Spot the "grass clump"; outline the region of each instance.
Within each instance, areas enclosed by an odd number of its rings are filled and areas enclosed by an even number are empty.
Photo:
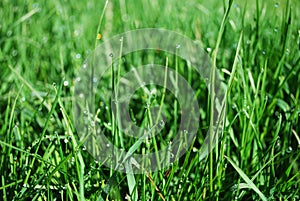
[[[300,24],[299,1],[222,1],[192,1],[186,2],[175,0],[171,2],[153,1],[80,1],[74,3],[57,0],[37,3],[31,0],[25,2],[2,0],[0,6],[0,94],[0,200],[190,200],[299,200],[299,158],[300,154],[299,121]],[[72,97],[74,90],[74,83],[86,58],[91,55],[95,47],[117,34],[131,30],[150,27],[168,29],[184,34],[202,46],[211,57],[215,68],[220,73],[222,84],[227,87],[224,111],[225,120],[221,128],[221,135],[211,154],[200,161],[201,154],[200,150],[210,125],[210,106],[209,91],[205,84],[187,62],[170,54],[153,51],[141,51],[120,57],[112,63],[116,70],[121,69],[119,78],[134,67],[149,63],[156,63],[174,70],[186,79],[198,96],[200,119],[198,132],[183,156],[169,167],[157,172],[133,175],[118,172],[105,166],[94,158],[77,132],[75,123],[76,117],[72,116]],[[165,93],[165,88],[146,84],[147,91],[157,90],[157,95],[149,98],[144,90],[140,89],[136,91],[130,102],[131,117],[140,126],[148,129],[154,127],[156,122],[147,108],[147,104],[158,106],[167,119],[167,123],[158,136],[146,143],[137,144],[136,139],[122,135],[118,129],[118,119],[111,116],[110,103],[105,97],[99,97],[99,125],[116,146],[139,153],[150,151],[168,146],[168,140],[173,138],[178,128],[181,107],[172,95]],[[101,89],[106,90],[112,88],[111,77],[108,71],[108,77],[102,81]],[[118,59],[125,61],[120,64]],[[176,84],[176,75],[173,80]]]

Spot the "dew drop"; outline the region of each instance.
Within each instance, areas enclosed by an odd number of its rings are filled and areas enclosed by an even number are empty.
[[[76,80],[78,82],[82,81],[81,80],[81,77],[77,77]]]
[[[10,30],[8,31],[7,32],[7,37],[10,37],[12,35],[12,31]]]
[[[276,2],[274,5],[275,8],[278,8],[279,7],[279,3]]]
[[[110,53],[109,56],[112,57],[114,56],[113,53]]]
[[[86,146],[83,146],[82,149],[84,151],[87,149]]]
[[[106,147],[110,147],[110,144],[108,143],[107,142]]]
[[[83,65],[84,70],[85,69],[87,68],[87,64],[85,62]]]
[[[206,51],[210,53],[212,50],[209,46],[206,50],[208,50]]]
[[[32,7],[35,8],[39,8],[39,3],[34,3]]]
[[[65,138],[64,141],[64,143],[68,143],[69,142],[67,138]]]
[[[160,123],[160,125],[162,128],[165,124],[164,120],[161,120]]]
[[[290,145],[286,151],[287,153],[291,153],[293,149],[292,148]]]
[[[64,83],[64,86],[68,86],[69,84],[69,82],[68,81],[64,81],[63,85]]]
[[[74,36],[78,36],[80,33],[80,31],[79,30],[75,30],[74,32]]]
[[[178,49],[182,46],[179,44],[177,44],[176,47]]]
[[[81,92],[79,95],[79,98],[83,98],[84,96],[83,92],[82,94]]]
[[[124,14],[122,17],[122,19],[124,22],[128,21],[128,15]]]
[[[185,133],[183,134],[188,134],[188,131],[186,130],[182,131]]]
[[[94,77],[93,80],[94,83],[97,83],[98,82],[98,78]]]
[[[274,32],[277,33],[278,32],[278,28],[274,28]]]
[[[278,149],[281,145],[281,141],[279,137],[276,143],[276,147],[278,147]]]
[[[290,53],[290,51],[287,47],[286,51],[286,55],[289,55]]]
[[[79,54],[76,54],[76,58],[79,59],[81,58],[81,54],[77,53]]]
[[[12,53],[13,58],[14,57],[17,56],[18,53],[17,50],[13,50]]]

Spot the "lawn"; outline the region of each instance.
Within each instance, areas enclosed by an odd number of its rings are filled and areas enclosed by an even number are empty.
[[[0,8],[0,200],[61,200],[65,201],[80,200],[172,200],[300,200],[300,195],[300,121],[300,10],[300,2],[295,0],[245,0],[202,1],[114,0],[65,1],[1,0]]]

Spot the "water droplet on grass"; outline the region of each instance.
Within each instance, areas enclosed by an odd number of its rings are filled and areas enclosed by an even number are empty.
[[[115,55],[112,53],[110,53],[109,56],[112,57]]]
[[[290,145],[286,151],[287,153],[291,153],[293,150],[291,146]]]
[[[76,58],[79,59],[81,58],[81,54],[77,53],[79,54],[76,54]]]
[[[124,22],[128,21],[129,17],[128,19],[128,15],[124,14],[122,17],[122,19]]]
[[[275,8],[278,8],[279,7],[279,3],[276,2],[274,5]]]
[[[80,31],[79,30],[75,30],[74,32],[74,36],[78,36],[80,33]]]
[[[10,30],[8,31],[7,32],[7,37],[10,37],[12,35],[12,31]]]
[[[18,55],[18,54],[17,50],[13,50],[12,53],[13,58],[14,57]]]
[[[34,8],[39,8],[39,3],[35,3],[31,6]]]
[[[164,120],[161,120],[159,125],[160,125],[162,128],[165,124]]]
[[[64,81],[63,85],[64,83],[64,86],[68,86],[69,84],[69,82],[68,81]]]

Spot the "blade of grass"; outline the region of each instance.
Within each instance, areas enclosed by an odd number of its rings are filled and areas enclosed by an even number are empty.
[[[238,173],[244,180],[250,188],[254,190],[259,196],[263,201],[267,201],[267,199],[264,195],[253,182],[254,181],[250,180],[248,176],[229,158],[230,157],[224,156],[230,163]]]
[[[210,152],[209,165],[209,171],[210,179],[209,183],[211,195],[213,192],[213,153],[209,151],[211,150],[213,146],[214,134],[213,126],[214,122],[214,116],[215,96],[215,81],[216,61],[218,52],[223,34],[224,33],[225,25],[227,21],[230,9],[233,2],[233,0],[229,0],[229,4],[224,15],[221,23],[220,30],[218,34],[217,41],[215,49],[213,53],[213,63],[211,72],[210,83],[210,117],[209,134],[210,138],[209,141],[208,152]]]
[[[138,199],[138,192],[136,181],[132,170],[131,161],[129,160],[127,160],[125,164],[125,166],[127,173],[126,175],[127,179],[128,187],[129,189],[129,193],[133,201],[137,201]]]

